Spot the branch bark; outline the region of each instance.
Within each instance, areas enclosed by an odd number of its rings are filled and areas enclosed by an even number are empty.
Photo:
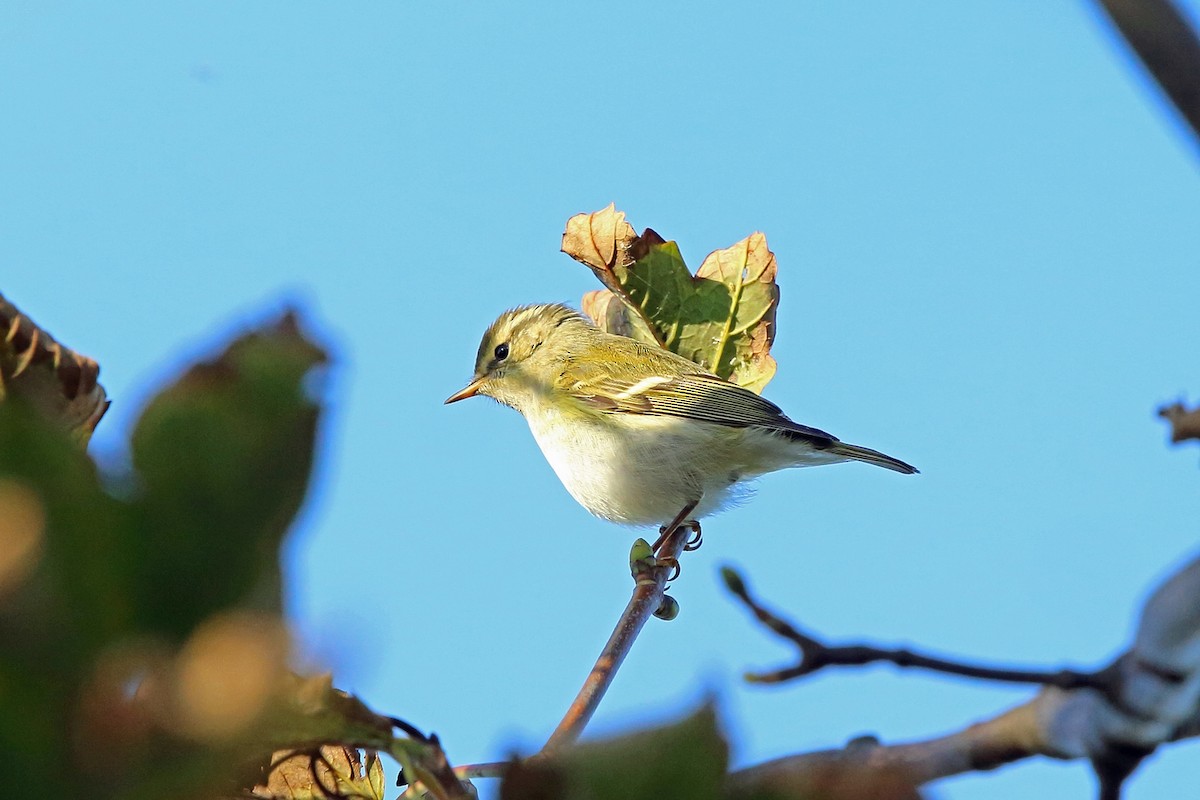
[[[1171,442],[1177,444],[1185,441],[1200,439],[1200,406],[1188,409],[1180,401],[1167,406],[1159,407],[1158,416],[1166,420],[1171,427]]]
[[[644,540],[639,539],[631,553],[631,570],[635,583],[632,595],[613,632],[572,704],[542,749],[542,754],[549,754],[573,743],[577,740],[590,720],[645,623],[663,604],[666,584],[685,546],[690,529],[676,520],[667,533],[662,547],[657,555]]]
[[[1196,143],[1200,145],[1200,41],[1182,13],[1171,0],[1099,0],[1100,5],[1191,128]]]

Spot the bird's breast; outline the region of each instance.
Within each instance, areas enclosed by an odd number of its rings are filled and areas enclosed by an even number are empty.
[[[735,429],[671,417],[632,414],[562,413],[544,411],[527,415],[530,428],[543,454],[569,493],[591,513],[617,523],[636,525],[659,525],[668,522],[688,503],[703,498],[705,510],[714,510],[726,502],[731,487],[744,475],[736,469],[736,440],[742,433]]]

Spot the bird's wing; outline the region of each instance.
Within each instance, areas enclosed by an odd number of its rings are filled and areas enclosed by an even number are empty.
[[[795,438],[803,439],[822,449],[837,443],[836,437],[818,429],[798,424],[789,419],[779,407],[751,391],[713,375],[700,372],[671,376],[661,375],[639,378],[599,374],[585,375],[574,369],[571,380],[561,387],[580,400],[603,412],[671,416],[735,427],[761,427]]]

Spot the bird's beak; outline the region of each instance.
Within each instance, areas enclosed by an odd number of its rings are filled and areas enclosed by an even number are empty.
[[[445,405],[475,396],[479,391],[486,377],[482,376],[473,380],[466,386],[453,394],[444,401]]]

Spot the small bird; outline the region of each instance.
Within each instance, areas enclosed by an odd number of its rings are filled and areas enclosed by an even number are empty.
[[[793,422],[777,406],[753,392],[714,375],[680,355],[601,330],[572,308],[558,304],[522,306],[505,312],[486,330],[478,351],[473,381],[445,401],[447,405],[481,393],[522,413],[544,455],[569,493],[592,514],[623,525],[642,526],[697,520],[743,497],[752,478],[784,468],[861,461],[909,475],[918,471],[911,465],[871,449],[845,443],[823,431]]]

